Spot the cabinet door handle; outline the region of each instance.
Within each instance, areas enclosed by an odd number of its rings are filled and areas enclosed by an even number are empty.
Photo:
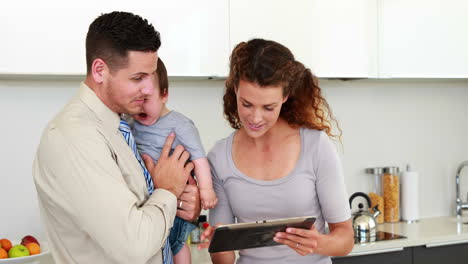
[[[382,249],[374,250],[359,252],[349,254],[348,256],[354,256],[369,255],[374,254],[387,253],[392,252],[403,251],[404,248],[402,247],[396,247],[398,248],[394,248]]]
[[[434,243],[426,244],[426,248],[430,248],[444,246],[454,245],[459,244],[468,243],[468,240],[465,239],[465,240],[450,241]]]

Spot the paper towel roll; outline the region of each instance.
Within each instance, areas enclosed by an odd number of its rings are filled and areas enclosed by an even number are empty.
[[[401,178],[401,214],[402,220],[409,221],[415,221],[419,219],[418,186],[418,172],[410,170],[408,165],[408,169],[402,173]]]

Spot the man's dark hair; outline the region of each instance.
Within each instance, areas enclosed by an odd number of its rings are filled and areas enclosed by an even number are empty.
[[[137,15],[126,12],[113,12],[111,13],[103,14],[93,21],[89,28],[86,39],[86,52],[87,74],[91,73],[92,64],[95,59],[100,58],[106,62],[111,71],[117,70],[126,66],[128,62],[128,51],[133,51],[154,52],[158,50],[161,44],[160,35],[148,21]]]

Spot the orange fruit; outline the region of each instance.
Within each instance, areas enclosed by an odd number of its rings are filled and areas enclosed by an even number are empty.
[[[41,250],[40,246],[36,243],[32,242],[34,243],[29,243],[26,245],[24,246],[29,250],[30,254],[31,255],[35,255],[40,253],[41,251]]]
[[[7,251],[7,252],[11,249],[12,245],[11,241],[7,239],[0,239],[0,247]]]
[[[2,248],[0,248],[0,259],[3,259],[8,258],[8,254],[6,250]]]

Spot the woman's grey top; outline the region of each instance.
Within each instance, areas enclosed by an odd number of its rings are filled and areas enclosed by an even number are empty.
[[[255,179],[245,175],[236,168],[232,156],[232,144],[235,131],[228,137],[217,142],[208,155],[213,177],[214,188],[218,198],[218,205],[210,211],[209,221],[211,225],[218,223],[228,224],[238,222],[253,222],[261,220],[274,219],[301,216],[317,216],[315,226],[320,233],[325,233],[325,222],[332,223],[342,222],[350,219],[351,215],[340,161],[335,148],[326,133],[312,129],[300,128],[300,135],[301,145],[300,156],[294,169],[286,176],[276,180],[267,181]],[[305,256],[301,256],[287,246],[278,246],[240,250],[238,263],[271,264],[278,263],[331,263],[330,257],[315,254]]]

